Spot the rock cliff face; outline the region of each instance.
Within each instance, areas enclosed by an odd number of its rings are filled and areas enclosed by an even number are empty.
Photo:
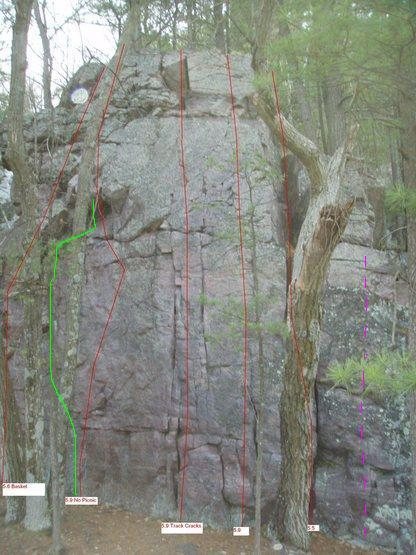
[[[101,501],[168,518],[176,518],[180,470],[184,459],[184,209],[179,153],[179,109],[177,94],[166,80],[166,69],[178,62],[179,55],[142,54],[128,55],[105,122],[101,145],[100,181],[109,234],[128,271],[110,326],[93,385],[84,476],[84,494],[98,495]],[[185,106],[185,154],[190,196],[190,428],[185,507],[186,518],[228,528],[239,523],[242,449],[243,389],[240,273],[236,211],[235,149],[225,59],[217,53],[189,53],[188,60],[190,89]],[[375,250],[373,234],[381,219],[377,206],[377,184],[361,176],[357,168],[350,168],[350,186],[356,188],[358,201],[352,219],[333,256],[326,295],[318,388],[318,453],[316,469],[317,525],[338,536],[360,540],[362,524],[359,478],[361,474],[357,398],[326,384],[325,369],[331,360],[363,352],[362,331],[363,319],[362,259],[367,256],[370,297],[369,350],[385,345],[390,341],[394,294],[402,322],[408,295],[403,282],[394,283],[395,265],[399,264],[400,252]],[[279,177],[279,152],[250,102],[253,78],[248,57],[233,56],[232,60],[240,145],[241,177],[249,299],[254,300],[252,273],[253,247],[248,222],[250,212],[256,232],[260,299],[264,329],[267,372],[263,491],[265,522],[272,519],[278,484],[280,460],[278,412],[282,363],[284,358],[285,263],[281,181]],[[410,548],[408,417],[405,401],[379,405],[369,399],[365,401],[369,469],[368,542],[406,553]],[[86,280],[82,305],[78,379],[72,410],[79,430],[87,397],[90,368],[111,303],[119,271],[99,229],[87,238]],[[35,133],[42,180],[39,205],[43,207],[82,108],[61,106],[57,109],[52,158],[46,146],[50,137],[49,122],[41,116],[26,126],[27,140],[33,153]],[[249,518],[253,516],[257,393],[257,336],[253,329],[250,341],[246,500]],[[60,238],[68,232],[83,136],[82,131],[72,152],[48,226]],[[57,284],[56,335],[63,333],[65,308],[58,299],[68,277]],[[292,185],[297,188],[299,218],[307,185],[301,175]],[[8,238],[10,246],[18,244],[18,222]],[[12,320],[14,337],[18,337],[22,324],[17,316]],[[11,362],[17,376],[19,361],[15,355]],[[84,85],[91,78],[83,74]]]

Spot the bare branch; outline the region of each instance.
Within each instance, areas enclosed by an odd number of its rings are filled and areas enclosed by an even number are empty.
[[[47,32],[47,25],[45,17],[44,5],[42,6],[43,16],[42,16],[39,5],[37,0],[35,0],[33,4],[34,12],[42,43],[43,52],[42,61],[43,65],[42,76],[42,84],[44,108],[51,110],[53,109],[52,101],[51,84],[52,62],[52,58],[50,46],[50,41]]]
[[[312,194],[318,194],[324,181],[326,158],[314,142],[309,139],[301,133],[282,115],[282,120],[284,128],[286,144],[293,154],[298,157],[307,170],[311,182]],[[281,142],[281,134],[274,109],[266,98],[256,93],[252,98],[253,103],[257,108],[259,114],[265,122],[274,136],[279,137]]]

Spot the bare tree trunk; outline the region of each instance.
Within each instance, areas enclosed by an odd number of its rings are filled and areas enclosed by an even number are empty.
[[[254,316],[254,321],[258,329],[258,381],[257,394],[255,397],[257,407],[256,436],[256,460],[255,483],[255,524],[254,528],[255,540],[254,551],[255,555],[261,555],[261,517],[262,495],[263,453],[264,417],[265,393],[265,363],[263,333],[261,327],[261,313],[259,299],[260,290],[259,277],[259,271],[257,253],[257,239],[254,220],[255,212],[252,187],[249,183],[250,206],[249,223],[249,228],[251,248],[251,258],[253,282]]]
[[[231,42],[230,21],[230,13],[231,7],[229,2],[225,2],[224,7],[225,12],[224,15],[225,40],[225,53],[229,53],[231,49]]]
[[[278,530],[282,537],[302,549],[309,549],[307,526],[313,514],[312,500],[313,486],[314,461],[316,449],[316,422],[314,389],[319,355],[319,340],[322,317],[322,295],[330,257],[344,230],[352,208],[352,203],[339,205],[323,198],[318,211],[310,211],[304,222],[313,231],[303,238],[302,247],[304,251],[300,269],[295,270],[289,291],[288,325],[291,332],[291,337],[287,344],[288,353],[285,364],[280,410],[282,446],[282,465],[278,507]]]
[[[392,185],[398,184],[401,180],[399,177],[398,159],[398,155],[397,142],[393,136],[391,128],[388,128],[387,133],[388,133],[389,147],[390,161],[390,165],[392,181]]]
[[[317,102],[318,106],[319,126],[322,146],[323,152],[328,152],[328,145],[327,136],[324,119],[323,108],[323,99],[322,88],[319,82],[317,84]]]
[[[0,365],[1,375],[1,404],[3,409],[2,416],[2,428],[4,432],[4,418],[7,418],[7,428],[5,442],[2,446],[2,456],[5,457],[5,480],[11,479],[12,481],[21,482],[25,482],[25,465],[24,436],[23,434],[13,389],[6,360],[7,354],[3,351],[4,356],[1,357]],[[15,523],[23,520],[25,513],[25,497],[7,497],[7,509],[5,517],[6,523]]]
[[[224,27],[223,4],[223,0],[214,0],[213,11],[213,15],[215,31],[214,39],[215,45],[220,51],[225,52],[225,31]]]
[[[174,0],[174,5],[175,7],[173,15],[172,28],[172,46],[175,51],[177,48],[177,29],[179,10],[179,5],[178,0]]]
[[[62,477],[60,474],[60,469],[57,446],[58,432],[56,425],[57,418],[53,417],[50,420],[50,445],[51,467],[51,493],[52,517],[52,546],[50,550],[50,555],[60,555],[64,550],[61,534],[61,524],[62,502],[60,495]],[[51,415],[58,414],[61,409],[57,398],[51,388]]]
[[[186,0],[186,17],[188,36],[188,44],[191,49],[196,46],[196,40],[195,17],[195,0]]]
[[[25,102],[26,78],[27,58],[26,60],[27,38],[33,0],[17,0],[15,8],[16,12],[15,22],[13,28],[10,89],[8,113],[8,143],[5,157],[14,175],[13,186],[15,190],[15,195],[22,205],[26,199],[25,194],[33,180],[33,175],[29,166],[25,149],[23,134],[23,118]]]
[[[23,293],[25,331],[24,336],[25,348],[25,398],[24,413],[26,417],[25,424],[25,477],[27,482],[45,482],[47,473],[44,449],[44,419],[42,370],[44,366],[40,353],[42,288],[41,290],[42,271],[40,249],[37,245],[32,251],[30,261],[24,272],[23,283],[19,290]],[[25,91],[27,38],[33,0],[18,0],[15,5],[16,15],[13,29],[11,77],[8,122],[8,143],[6,153],[6,158],[14,176],[15,197],[19,199],[22,209],[22,218],[25,223],[28,244],[36,224],[37,212],[37,196],[36,183],[33,169],[29,163],[25,147],[23,133],[23,122]],[[27,528],[37,530],[49,527],[49,519],[46,497],[27,497],[24,523]],[[8,361],[8,353],[4,353],[5,378],[9,380]],[[9,423],[18,417],[9,412],[6,416]],[[14,442],[19,436],[6,438],[6,446],[10,438]],[[9,460],[9,468],[15,468],[15,462]],[[9,393],[13,400],[13,392]],[[18,410],[15,403],[13,409]]]
[[[306,137],[314,141],[316,140],[316,132],[313,126],[313,119],[311,106],[309,100],[309,96],[304,81],[300,75],[300,69],[298,59],[295,54],[295,50],[293,46],[293,41],[288,23],[284,20],[279,23],[279,36],[282,37],[289,38],[291,48],[287,56],[288,63],[294,68],[298,75],[295,77],[293,86],[294,90],[294,97],[297,108],[298,114],[303,125],[304,133]]]
[[[49,38],[47,34],[47,28],[45,12],[46,1],[43,1],[42,6],[42,15],[41,13],[38,0],[34,0],[34,12],[42,43],[43,53],[43,68],[42,73],[43,95],[43,103],[45,109],[52,111],[53,107],[52,102],[51,84],[52,64],[52,58]]]
[[[291,335],[287,348],[288,352],[283,377],[283,388],[280,406],[282,462],[278,507],[277,529],[281,538],[304,550],[309,548],[309,535],[307,530],[313,481],[313,468],[316,444],[315,399],[314,389],[318,364],[320,331],[322,316],[322,298],[330,257],[344,230],[353,206],[353,200],[342,200],[341,192],[347,149],[352,140],[352,133],[332,157],[325,156],[314,143],[301,134],[282,116],[287,146],[298,157],[308,172],[311,183],[311,200],[299,236],[294,254],[292,278],[289,288],[288,311],[288,325]],[[254,101],[262,118],[274,136],[281,136],[273,108],[266,99],[255,95]]]
[[[322,83],[322,87],[324,110],[327,127],[327,149],[326,153],[330,155],[334,154],[336,150],[342,143],[346,134],[346,122],[345,113],[342,105],[343,91],[341,84],[337,82],[338,75],[334,74],[331,78],[324,79]]]
[[[42,352],[42,308],[46,303],[46,297],[42,288],[43,276],[40,244],[38,243],[33,249],[25,270],[27,283],[30,288],[28,292],[24,292],[25,343],[26,351],[25,386],[25,396],[26,418],[25,424],[26,434],[26,482],[47,482],[49,471],[48,457],[45,456],[45,417],[44,392],[48,386],[46,369],[47,364]],[[47,497],[31,497],[26,498],[26,511],[24,523],[25,527],[32,530],[40,530],[49,528],[51,523]],[[29,213],[28,221],[34,222],[30,230],[31,234],[34,228],[36,211],[32,206],[24,207],[23,213]]]
[[[299,107],[299,112],[301,120],[303,124],[305,136],[311,140],[316,141],[317,133],[313,124],[313,119],[311,106],[309,100],[309,95],[304,82],[300,79],[298,79],[295,84],[295,95],[296,101]]]
[[[276,8],[277,3],[273,0],[262,0],[262,3],[257,7],[258,11],[258,16],[255,20],[255,29],[254,44],[252,50],[252,67],[257,72],[265,71],[267,60],[265,50],[267,43],[269,39],[272,27],[272,17]]]
[[[125,28],[120,39],[120,43],[121,45],[124,35],[128,24],[129,26],[129,32],[131,44],[135,49],[139,50],[143,45],[143,37],[141,27],[141,8],[144,0],[130,0],[130,9],[128,19],[127,19]]]

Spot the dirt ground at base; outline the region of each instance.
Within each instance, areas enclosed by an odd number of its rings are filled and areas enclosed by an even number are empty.
[[[253,537],[233,537],[231,532],[218,532],[205,527],[202,535],[161,535],[161,520],[142,516],[127,511],[105,506],[94,507],[66,507],[64,512],[63,537],[67,555],[113,555],[119,554],[145,555],[149,554],[166,555],[251,555],[253,551]],[[0,553],[6,555],[34,554],[39,555],[47,554],[51,543],[51,535],[45,532],[28,532],[19,525],[5,526],[3,520],[5,507],[4,499],[0,499]],[[313,531],[311,555],[381,555],[382,551],[371,551],[358,549]],[[282,555],[295,552],[282,550],[273,550],[273,543],[263,537],[261,553]]]

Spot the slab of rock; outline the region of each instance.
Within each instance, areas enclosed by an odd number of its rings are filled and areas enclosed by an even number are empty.
[[[100,183],[108,235],[128,270],[97,365],[88,416],[86,457],[83,471],[85,490],[106,502],[166,519],[176,519],[183,466],[186,461],[185,509],[189,519],[228,529],[239,522],[241,499],[243,385],[241,284],[236,205],[235,147],[225,58],[217,52],[188,52],[189,88],[185,101],[184,148],[189,199],[190,292],[189,411],[188,455],[185,462],[185,318],[184,209],[180,143],[179,98],[163,77],[163,69],[178,64],[179,54],[128,52],[104,125],[101,144]],[[395,284],[396,269],[403,261],[399,252],[372,249],[375,222],[381,222],[378,208],[368,197],[360,175],[354,170],[350,175],[357,201],[354,216],[332,258],[325,299],[318,394],[317,521],[323,529],[339,536],[356,538],[362,500],[356,492],[359,477],[356,399],[341,390],[330,390],[324,383],[329,362],[363,352],[359,328],[363,315],[363,257],[367,256],[371,313],[370,328],[372,348],[384,347],[391,337],[392,299],[397,298],[399,324],[405,329],[408,292],[404,283]],[[231,56],[240,145],[242,214],[254,207],[262,321],[268,325],[264,338],[266,382],[263,486],[264,522],[271,522],[279,484],[280,455],[279,405],[285,341],[284,336],[285,287],[284,220],[278,200],[282,198],[282,184],[271,177],[280,157],[264,123],[257,116],[251,102],[253,76],[248,56]],[[410,544],[409,490],[408,412],[404,404],[368,402],[367,420],[368,452],[372,462],[369,543],[406,550]],[[121,272],[99,226],[87,239],[85,280],[80,316],[79,366],[72,411],[77,429],[82,427],[92,363]],[[258,342],[254,331],[250,331],[250,347],[246,447],[245,505],[248,525],[253,522],[258,399]],[[44,207],[75,127],[78,111],[63,99],[57,114],[56,135],[58,146],[52,164],[48,152],[40,152],[42,184],[38,204]],[[71,217],[83,136],[82,131],[76,141],[52,211],[56,219],[65,214]],[[23,364],[18,351],[23,322],[23,304],[17,298],[12,305],[11,333],[15,352],[9,363],[21,403]],[[61,281],[56,285],[57,349],[62,345],[65,328],[64,291],[71,277],[63,259]],[[16,224],[2,248],[9,256],[9,266],[0,267],[3,288],[24,242]],[[249,303],[253,305],[252,255],[249,230],[244,231]],[[85,84],[97,77],[99,66],[74,76],[73,84]],[[32,117],[24,131],[30,147],[36,130]],[[46,138],[49,129],[45,113],[36,123]],[[306,181],[297,183],[303,204],[308,193]],[[405,344],[405,332],[398,328],[398,342]],[[50,233],[59,234],[61,228],[50,226]]]

